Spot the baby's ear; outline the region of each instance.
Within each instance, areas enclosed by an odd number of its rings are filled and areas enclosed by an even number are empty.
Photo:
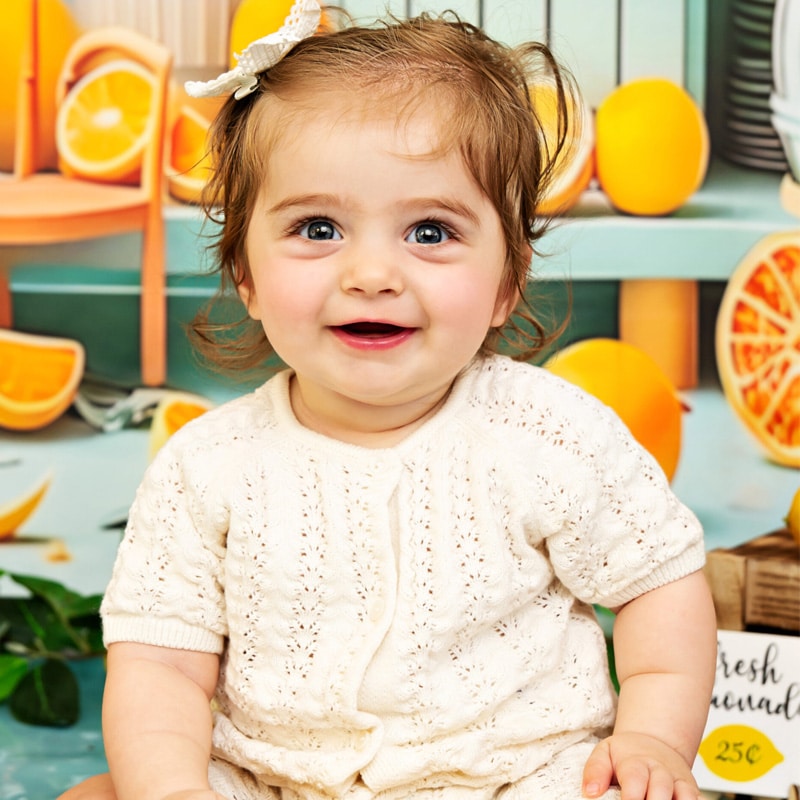
[[[241,271],[245,273],[243,278],[237,284],[237,292],[250,317],[255,320],[259,320],[260,316],[255,289],[253,285],[252,278],[243,270]]]
[[[507,321],[516,307],[520,298],[519,291],[511,281],[506,282],[508,283],[500,287],[495,305],[490,327],[497,328],[502,327]]]
[[[519,287],[512,270],[507,266],[504,278],[499,288],[491,324],[491,327],[502,327],[507,321],[514,311],[521,299]],[[533,255],[533,249],[529,244],[527,247],[526,260],[529,264]]]

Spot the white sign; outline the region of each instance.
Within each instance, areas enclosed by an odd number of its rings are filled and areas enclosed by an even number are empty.
[[[791,783],[800,784],[800,637],[720,630],[718,634],[718,653],[715,686],[708,720],[693,771],[701,789],[771,797],[786,798]]]

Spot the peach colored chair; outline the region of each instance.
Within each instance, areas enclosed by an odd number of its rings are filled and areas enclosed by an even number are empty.
[[[167,92],[172,60],[171,52],[160,44],[128,29],[110,28],[91,30],[81,35],[67,54],[58,82],[55,102],[58,107],[75,81],[100,62],[119,57],[136,61],[151,72],[155,79],[151,116],[151,134],[145,149],[139,185],[116,185],[76,179],[57,172],[38,171],[33,132],[36,128],[36,31],[34,2],[33,32],[25,55],[19,90],[18,120],[15,135],[14,175],[0,179],[0,258],[3,245],[45,244],[99,237],[134,231],[142,232],[141,268],[140,347],[142,380],[147,386],[163,385],[166,375],[165,235],[162,208],[163,155]],[[7,271],[0,269],[0,327],[12,327],[11,300]]]

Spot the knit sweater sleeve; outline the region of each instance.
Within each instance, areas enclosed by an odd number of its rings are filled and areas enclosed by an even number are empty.
[[[218,653],[222,651],[226,630],[223,570],[228,513],[222,501],[221,485],[227,472],[225,465],[232,449],[225,444],[225,417],[210,412],[173,435],[148,468],[136,494],[101,609],[105,642],[132,641],[168,647]]]
[[[528,472],[534,482],[537,510],[547,521],[545,545],[553,568],[560,581],[580,600],[615,608],[642,594],[702,568],[705,558],[702,528],[694,514],[676,497],[658,463],[634,438],[616,414],[601,402],[548,373],[540,375],[539,396],[543,401],[537,404],[537,438],[546,442],[546,459],[538,449],[536,463]]]

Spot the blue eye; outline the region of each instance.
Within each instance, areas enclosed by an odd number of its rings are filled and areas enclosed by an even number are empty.
[[[303,224],[298,230],[298,235],[311,240],[318,241],[337,240],[343,238],[332,222],[324,219],[315,219]]]
[[[440,224],[432,222],[424,222],[414,226],[406,239],[408,242],[428,245],[441,243],[451,238],[449,233]]]

